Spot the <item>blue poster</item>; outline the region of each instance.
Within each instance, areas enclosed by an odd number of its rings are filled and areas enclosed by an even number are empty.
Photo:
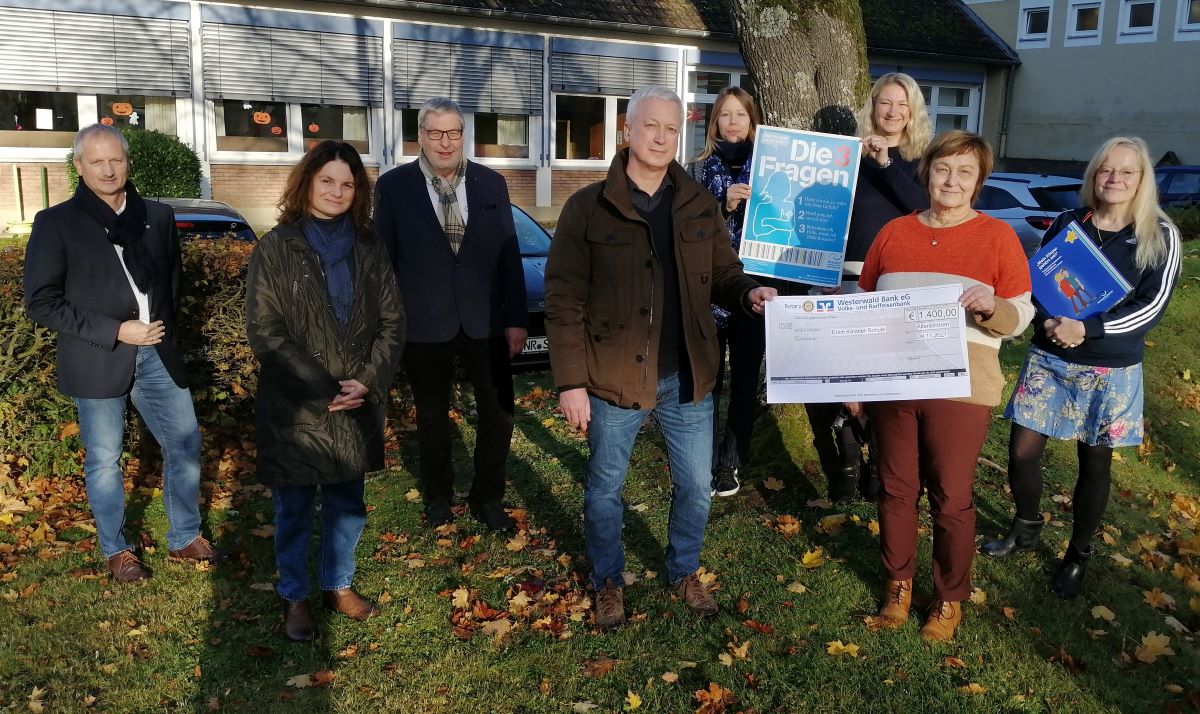
[[[1044,244],[1029,260],[1033,296],[1048,314],[1057,317],[1068,317],[1079,320],[1104,312],[1123,299],[1133,289],[1107,259],[1080,225],[1073,220],[1055,236]]]
[[[859,165],[861,146],[858,138],[759,125],[756,133],[750,182],[751,196],[747,203],[740,254],[746,273],[827,287],[839,286]]]

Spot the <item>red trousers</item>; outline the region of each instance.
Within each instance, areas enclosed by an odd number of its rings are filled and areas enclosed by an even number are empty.
[[[878,453],[877,465],[881,488],[879,507],[883,566],[889,579],[901,580],[914,578],[916,562],[919,500],[923,489],[928,495],[933,523],[933,576],[936,599],[953,602],[962,601],[971,593],[970,571],[975,549],[975,510],[973,498],[973,479],[976,462],[990,423],[990,407],[940,399],[867,403],[865,407],[873,425]]]

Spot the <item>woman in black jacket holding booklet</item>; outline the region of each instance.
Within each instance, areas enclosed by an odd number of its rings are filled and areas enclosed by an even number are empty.
[[[1042,487],[1040,462],[1048,437],[1076,440],[1080,470],[1073,495],[1073,533],[1064,558],[1053,578],[1052,590],[1064,599],[1078,595],[1091,551],[1090,543],[1100,525],[1110,492],[1112,448],[1142,444],[1142,363],[1145,335],[1163,317],[1180,269],[1180,232],[1158,206],[1157,187],[1146,143],[1138,138],[1115,137],[1104,144],[1086,168],[1081,195],[1083,207],[1061,214],[1045,234],[1044,243],[1056,237],[1071,221],[1077,222],[1133,290],[1107,311],[1081,320],[1048,314],[1036,298],[1035,335],[1004,417],[1013,421],[1009,449],[1009,480],[1017,511],[1012,526],[1005,538],[983,545],[982,553],[999,559],[1035,547],[1043,524],[1039,504]]]

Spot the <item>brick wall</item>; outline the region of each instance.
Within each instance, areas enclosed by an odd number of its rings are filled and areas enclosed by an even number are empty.
[[[276,205],[283,192],[292,166],[271,166],[213,163],[211,169],[212,199],[234,206],[257,230],[264,230],[274,226],[278,213]],[[373,182],[378,176],[378,168],[368,166],[367,171]]]
[[[552,173],[552,203],[555,207],[563,205],[569,197],[579,190],[591,184],[604,179],[607,175],[607,171],[591,171],[585,170],[581,171],[560,169]]]
[[[26,221],[32,221],[34,214],[42,208],[42,196],[40,178],[40,168],[44,166],[47,170],[48,205],[53,206],[69,198],[70,194],[68,186],[66,161],[48,163],[0,163],[0,222],[4,223],[17,221],[20,213],[17,203],[17,194],[13,172],[14,166],[18,168]]]
[[[496,169],[506,180],[510,196],[510,201],[522,207],[528,208],[536,205],[536,170],[502,169]]]

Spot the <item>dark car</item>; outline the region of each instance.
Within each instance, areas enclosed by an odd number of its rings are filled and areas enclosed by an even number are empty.
[[[525,280],[529,318],[528,336],[523,351],[512,360],[515,367],[545,366],[549,359],[549,347],[545,329],[544,308],[544,272],[551,239],[547,231],[519,207],[512,205],[512,212],[521,253]]]
[[[1156,167],[1155,172],[1159,195],[1159,203],[1163,208],[1172,207],[1182,207],[1200,205],[1200,165],[1187,165],[1185,166],[1170,166]]]
[[[988,177],[974,206],[977,210],[1009,223],[1016,233],[1027,256],[1032,255],[1038,248],[1046,231],[1057,215],[1066,210],[1079,207],[1082,182],[1076,178],[1039,174],[1011,173],[995,173]]]
[[[160,198],[159,201],[170,206],[174,210],[177,230],[181,240],[225,238],[232,238],[253,243],[257,236],[248,223],[235,209],[224,203],[212,200],[181,198]]]

